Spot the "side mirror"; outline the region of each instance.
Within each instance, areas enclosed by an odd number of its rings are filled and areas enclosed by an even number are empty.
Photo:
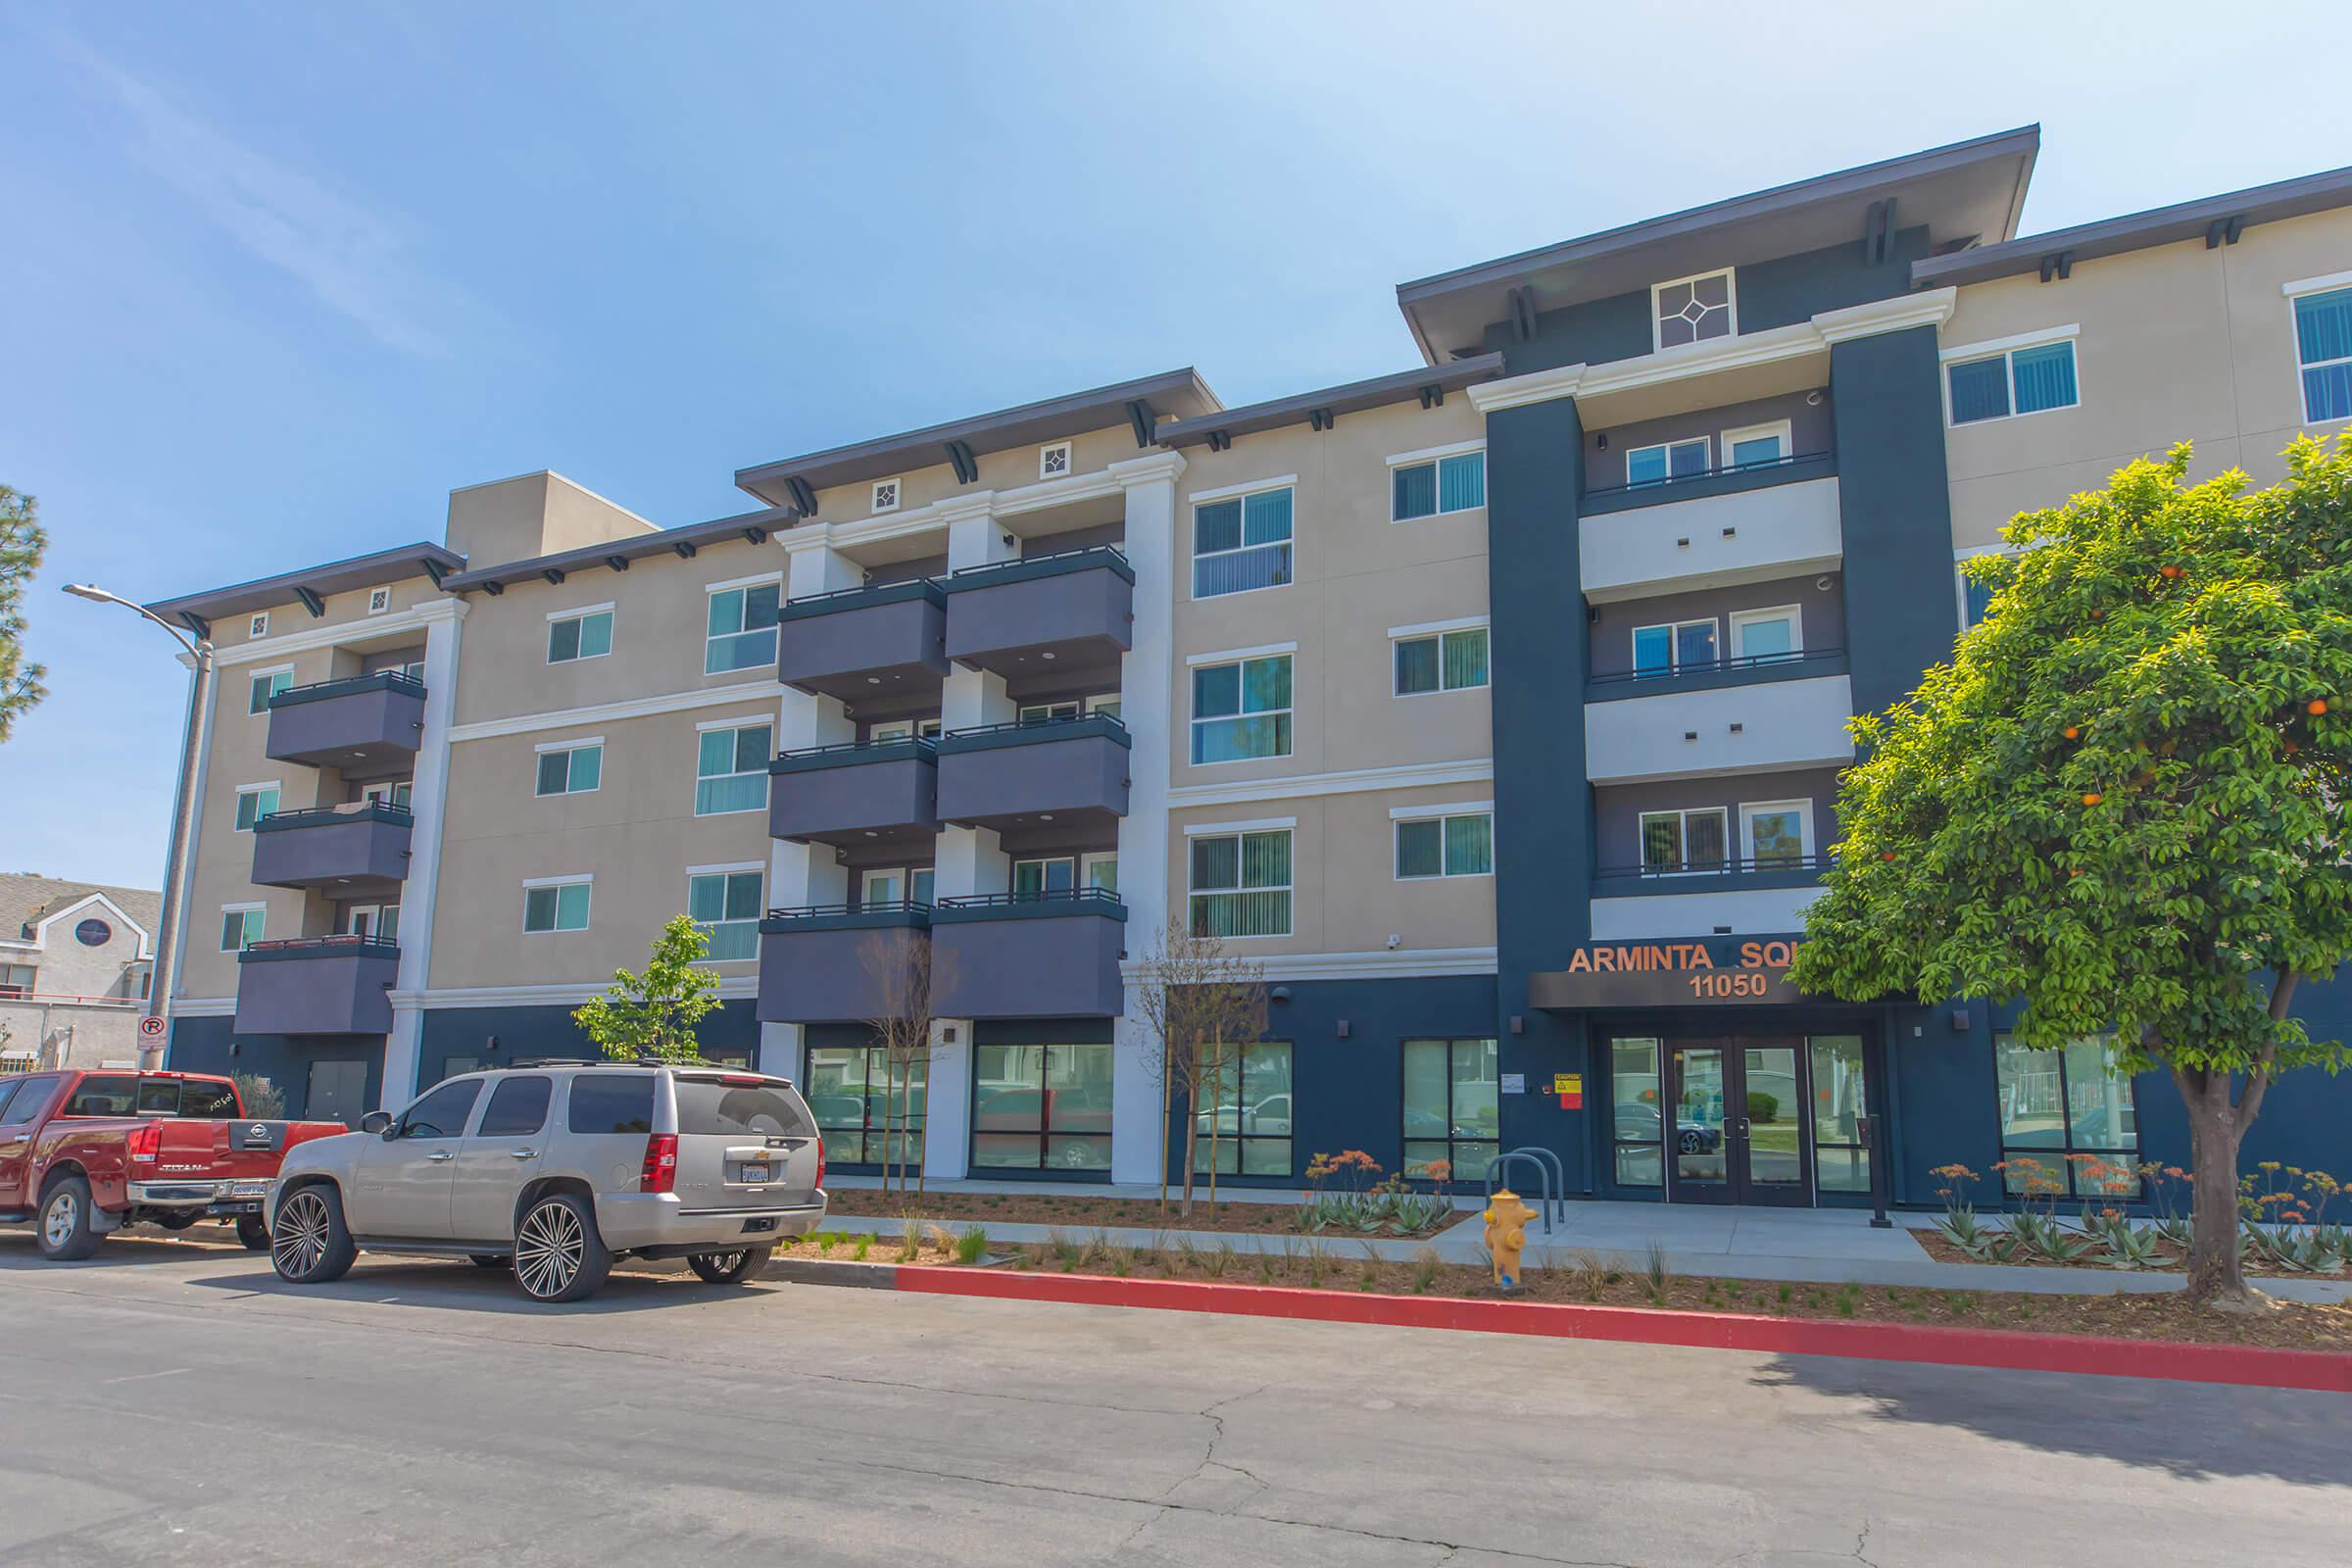
[[[393,1131],[394,1119],[388,1111],[378,1109],[366,1112],[360,1123],[360,1130],[389,1137]]]

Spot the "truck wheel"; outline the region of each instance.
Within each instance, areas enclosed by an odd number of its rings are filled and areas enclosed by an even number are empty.
[[[71,1174],[57,1180],[45,1195],[38,1215],[37,1240],[41,1255],[52,1260],[78,1260],[92,1255],[103,1237],[92,1226],[91,1194],[86,1179]]]
[[[524,1213],[516,1231],[514,1262],[517,1282],[526,1295],[541,1302],[564,1302],[586,1298],[604,1284],[613,1259],[598,1232],[592,1207],[573,1194],[558,1192],[541,1197]]]
[[[265,1250],[270,1248],[270,1235],[267,1224],[261,1215],[251,1214],[238,1217],[235,1224],[237,1239],[247,1250]]]
[[[736,1251],[689,1256],[688,1262],[695,1273],[706,1282],[715,1284],[739,1284],[757,1278],[769,1263],[773,1247],[757,1247]]]
[[[338,1194],[330,1186],[315,1185],[297,1189],[278,1203],[270,1230],[272,1261],[279,1278],[296,1285],[326,1284],[342,1277],[353,1264],[358,1251],[349,1235]]]

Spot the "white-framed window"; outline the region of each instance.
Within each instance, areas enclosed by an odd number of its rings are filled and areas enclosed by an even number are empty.
[[[1493,875],[1494,865],[1493,803],[1482,802],[1469,805],[1393,808],[1394,873],[1397,880],[1429,879]]]
[[[1189,919],[1193,935],[1226,938],[1288,936],[1291,932],[1293,834],[1288,826],[1188,836],[1189,885]]]
[[[373,587],[369,591],[367,608],[367,613],[375,614],[387,612],[391,607],[392,590],[389,585]]]
[[[874,481],[871,488],[870,510],[877,514],[897,511],[901,504],[903,491],[902,478],[894,477]]]
[[[270,619],[268,611],[251,613],[249,620],[248,634],[249,640],[264,637],[268,634]]]
[[[1661,350],[1737,335],[1735,270],[1726,269],[1651,285],[1653,349]]]
[[[1121,718],[1123,710],[1122,696],[1117,693],[1093,695],[1085,699],[1086,713],[1102,715],[1117,719]]]
[[[594,792],[600,789],[604,744],[601,737],[544,743],[536,747],[535,796],[542,797]]]
[[[1742,662],[1767,662],[1795,659],[1802,654],[1801,610],[1796,606],[1782,606],[1734,612],[1728,616],[1732,659]]]
[[[1023,724],[1045,723],[1078,718],[1083,711],[1081,702],[1076,699],[1058,702],[1021,705],[1017,710],[1017,721]]]
[[[1118,858],[1116,852],[1094,852],[1080,857],[1080,885],[1086,889],[1101,891],[1115,895],[1118,891]]]
[[[289,665],[256,672],[250,677],[248,714],[262,714],[268,711],[270,699],[293,685],[293,667]]]
[[[611,653],[612,640],[613,608],[610,605],[549,612],[546,661],[549,664],[605,657]]]
[[[590,927],[593,876],[535,879],[523,884],[525,895],[523,929],[527,935],[581,931]]]
[[[707,631],[705,672],[710,674],[737,671],[774,663],[777,658],[777,629],[782,592],[781,575],[714,584],[708,587]]]
[[[400,906],[396,903],[349,906],[344,913],[343,926],[344,934],[394,944],[398,939]]]
[[[256,903],[221,906],[220,951],[227,953],[239,952],[265,939],[266,919],[266,906]]]
[[[1967,564],[1976,557],[1992,554],[2014,554],[2000,546],[1989,546],[1955,552],[1955,589],[1960,630],[1964,633],[1984,621],[1994,592],[1990,586],[1972,579],[1966,572]]]
[[[1490,630],[1486,624],[1422,630],[1393,629],[1393,694],[1401,697],[1487,687],[1490,683]]]
[[[1065,440],[1043,445],[1039,450],[1039,480],[1047,480],[1066,476],[1073,472],[1074,450],[1072,441]]]
[[[762,910],[762,870],[759,865],[691,868],[688,877],[688,915],[709,938],[708,958],[711,961],[740,961],[758,957],[758,926]]]
[[[1287,585],[1293,576],[1295,480],[1285,480],[1242,493],[1214,492],[1208,499],[1194,498],[1194,529],[1193,597],[1201,599]]]
[[[918,720],[906,719],[875,722],[870,728],[869,740],[875,743],[915,738],[935,739],[942,733],[942,721],[936,717]]]
[[[1727,811],[1719,808],[1643,811],[1639,820],[1642,854],[1642,870],[1644,875],[1668,875],[1723,871],[1727,861]]]
[[[1784,419],[1722,431],[1719,440],[1723,467],[1728,470],[1774,465],[1793,456],[1791,421]]]
[[[1699,476],[1711,471],[1711,438],[1700,436],[1632,448],[1626,452],[1626,484],[1630,487],[1650,485]]]
[[[1486,504],[1486,456],[1483,443],[1467,443],[1461,448],[1403,454],[1388,459],[1392,472],[1392,521],[1406,521],[1434,515],[1483,509]]]
[[[1947,424],[1955,426],[2076,407],[2080,402],[2075,337],[2078,328],[2072,325],[2041,333],[1942,350]]]
[[[2286,285],[2291,294],[2304,423],[2314,423],[2352,418],[2352,274],[2337,274],[2326,279]]]
[[[413,782],[404,780],[367,785],[361,789],[361,802],[386,805],[402,810],[412,810],[413,795]]]
[[[281,785],[277,782],[238,786],[236,793],[234,832],[250,832],[261,819],[276,813],[280,806]]]
[[[763,809],[767,802],[767,764],[773,753],[772,722],[741,723],[723,720],[698,727],[698,758],[695,813],[703,815]]]
[[[1271,652],[1219,662],[1196,664],[1192,669],[1191,761],[1196,765],[1291,756],[1292,749],[1293,655],[1288,652]]]
[[[1740,808],[1743,859],[1759,868],[1799,866],[1803,863],[1811,842],[1811,801],[1785,801],[1741,804]]]
[[[1054,894],[1066,894],[1076,887],[1076,858],[1063,856],[1017,858],[1011,864],[1010,890],[1015,897],[1034,899]]]
[[[1648,676],[1668,675],[1688,670],[1713,667],[1719,661],[1718,622],[1712,617],[1634,627],[1632,637],[1635,675]]]
[[[928,866],[870,869],[862,873],[859,886],[860,907],[869,909],[908,904],[927,907],[933,901],[935,886],[935,868]]]
[[[33,965],[14,964],[0,964],[0,1000],[17,1000],[31,995],[37,989],[37,967]]]

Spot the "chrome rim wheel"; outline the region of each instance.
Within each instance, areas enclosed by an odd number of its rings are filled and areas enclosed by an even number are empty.
[[[526,1293],[541,1298],[557,1295],[566,1288],[578,1273],[585,1248],[585,1236],[579,1220],[566,1204],[549,1201],[529,1211],[516,1237],[515,1264],[517,1277]]]
[[[713,1270],[723,1275],[739,1273],[747,1266],[749,1253],[744,1251],[712,1254],[710,1260]]]
[[[330,1215],[324,1199],[312,1190],[295,1193],[279,1209],[272,1237],[273,1261],[281,1275],[297,1280],[309,1277],[319,1265],[326,1254],[330,1226]]]
[[[71,1242],[78,1222],[78,1200],[71,1191],[60,1190],[52,1199],[44,1213],[42,1230],[43,1238],[52,1250],[61,1249]]]

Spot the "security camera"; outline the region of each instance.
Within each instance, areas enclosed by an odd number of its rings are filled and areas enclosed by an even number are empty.
[[[1394,951],[1400,947],[1402,939],[1400,934],[1391,933],[1386,940],[1387,950]]]

